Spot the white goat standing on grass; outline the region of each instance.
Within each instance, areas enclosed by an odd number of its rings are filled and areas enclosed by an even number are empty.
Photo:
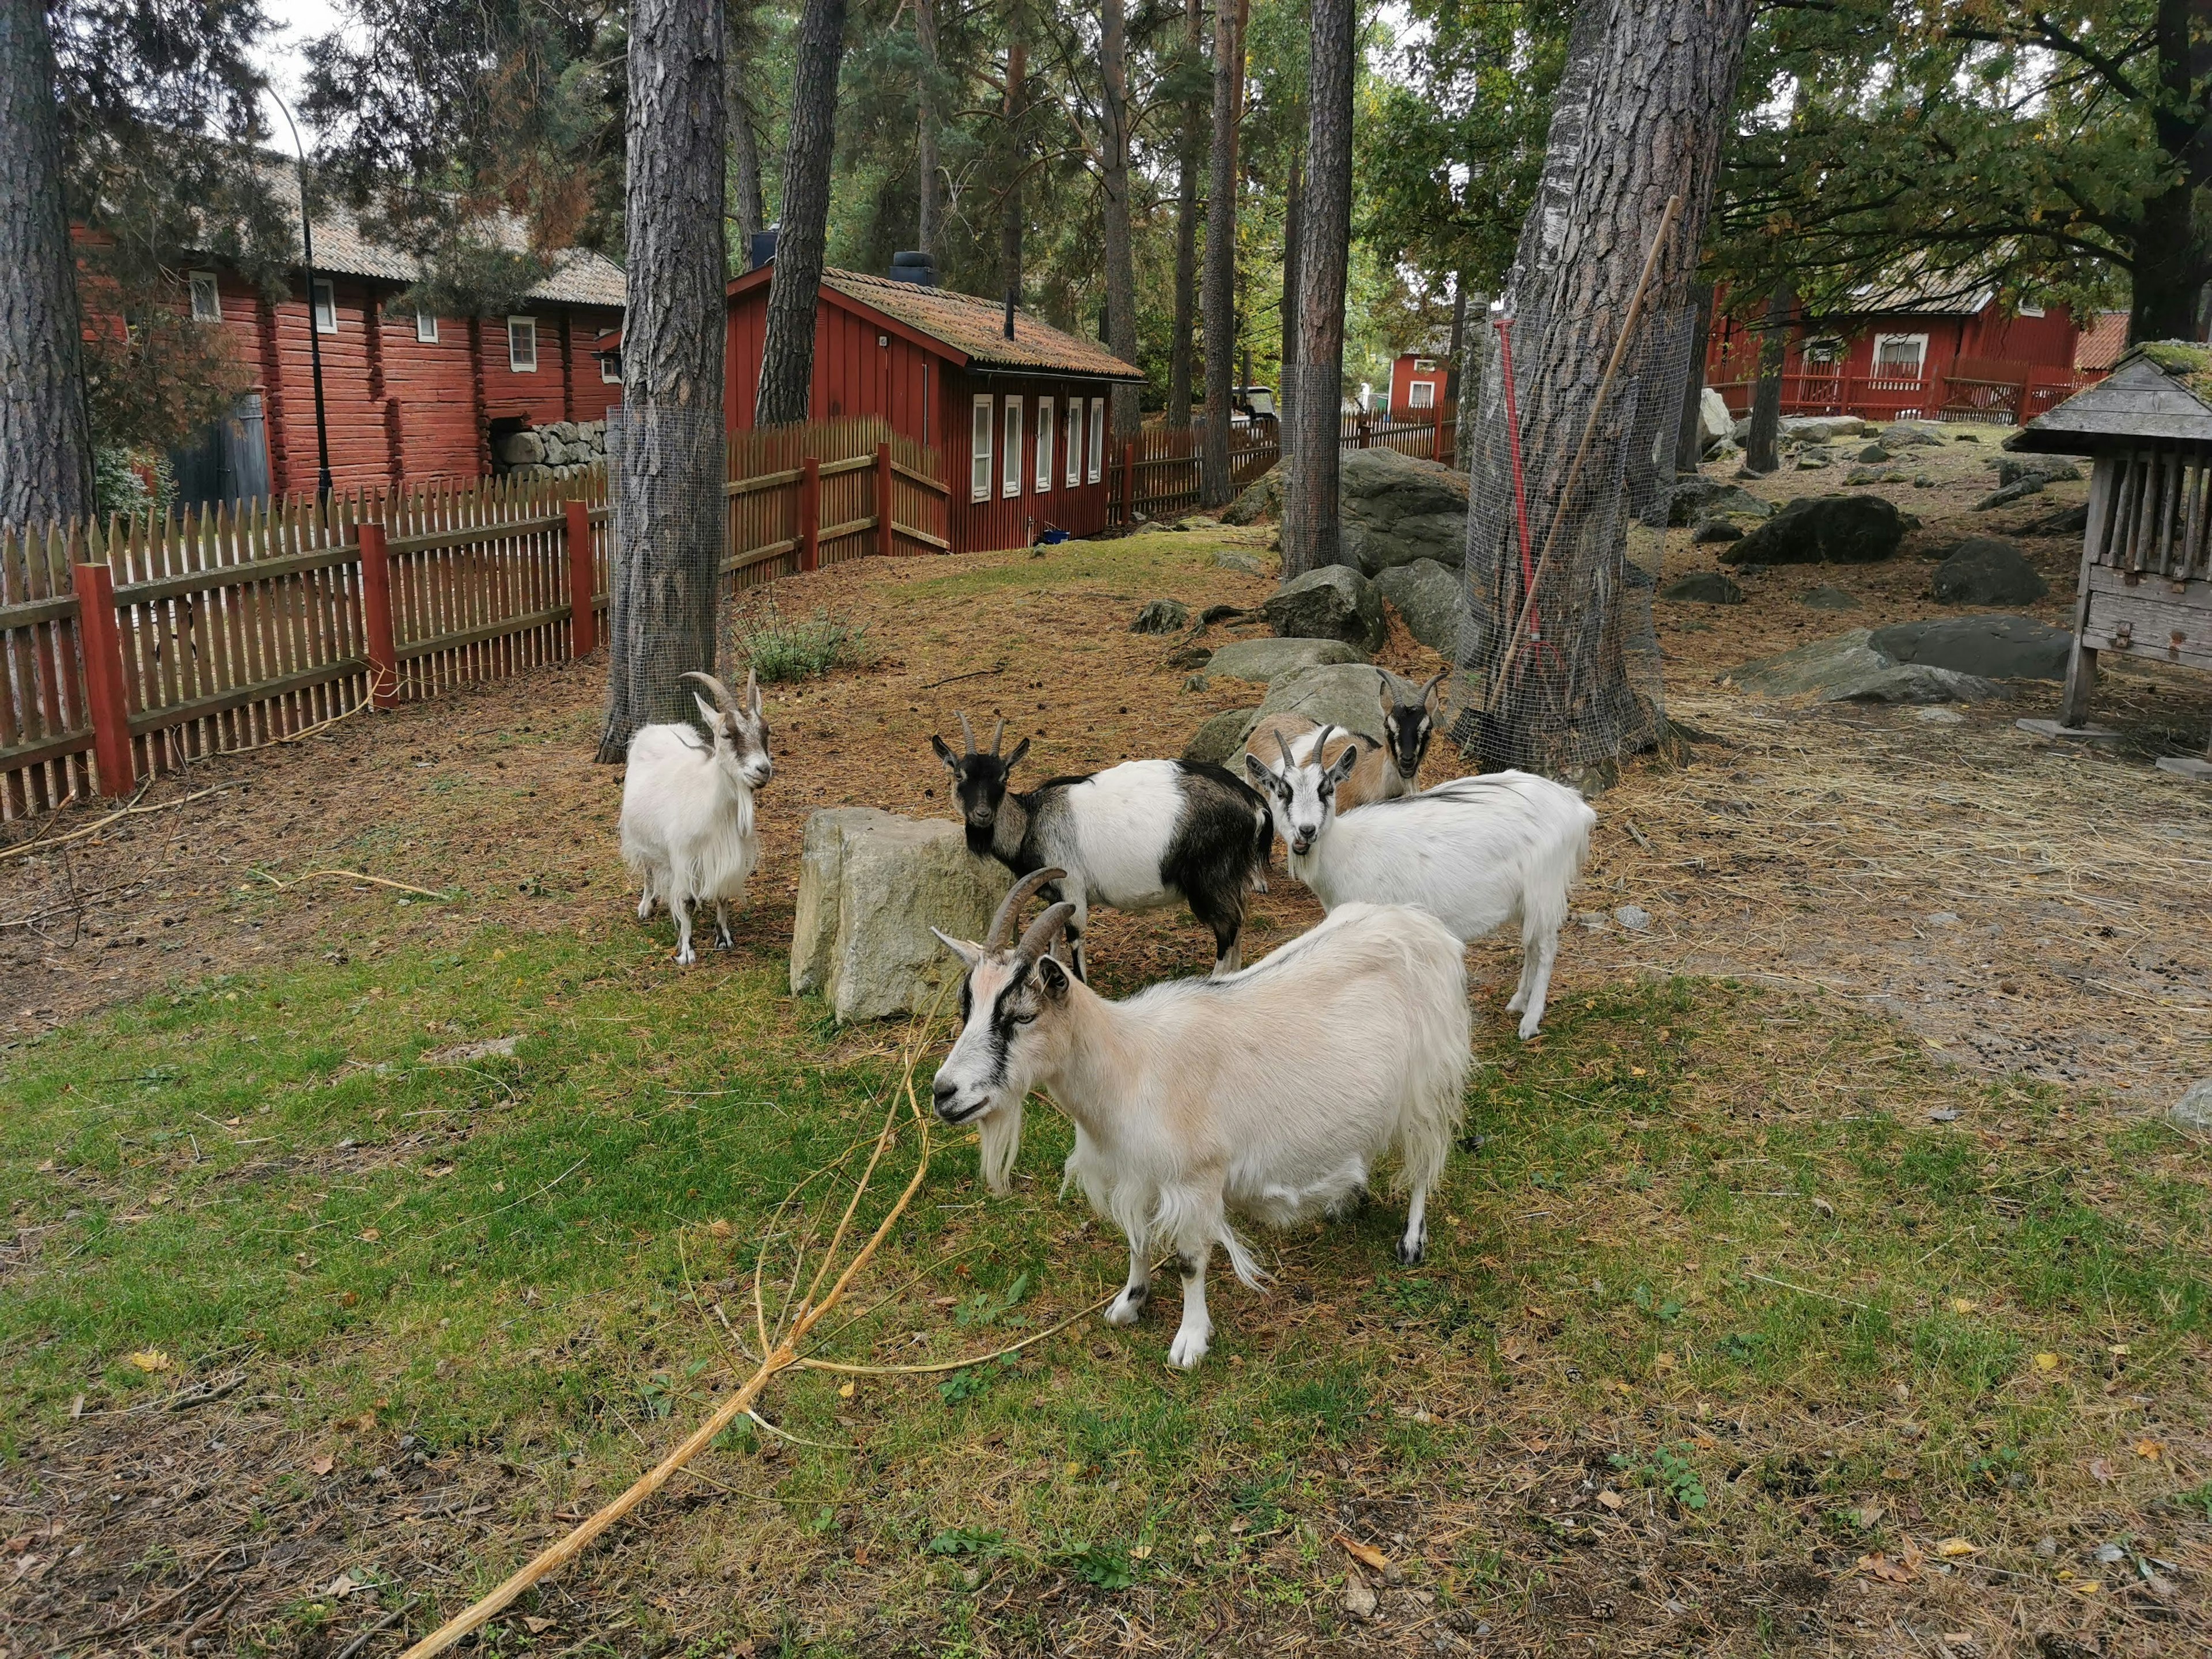
[[[1255,966],[1218,978],[1160,983],[1119,1003],[1103,999],[1048,953],[1073,915],[1071,902],[1054,903],[1008,949],[1021,904],[1064,872],[1046,868],[1016,884],[980,945],[938,935],[968,966],[961,993],[963,1030],[934,1079],[934,1108],[946,1124],[978,1122],[987,1185],[1005,1192],[1026,1094],[1046,1088],[1076,1127],[1067,1174],[1130,1240],[1130,1278],[1104,1316],[1116,1326],[1134,1322],[1148,1297],[1153,1250],[1171,1247],[1183,1274],[1184,1305],[1169,1360],[1185,1370],[1200,1363],[1211,1340],[1204,1279],[1212,1249],[1223,1246],[1239,1279],[1255,1287],[1263,1275],[1228,1221],[1231,1210],[1278,1228],[1339,1211],[1365,1189],[1376,1162],[1395,1152],[1410,1204],[1397,1258],[1416,1264],[1426,1248],[1425,1205],[1461,1125],[1471,1053],[1463,947],[1434,916],[1401,907],[1347,905]]]
[[[1301,763],[1282,744],[1284,764],[1279,771],[1248,753],[1246,767],[1267,799],[1290,854],[1289,869],[1332,912],[1350,902],[1409,904],[1432,913],[1462,940],[1472,941],[1518,919],[1524,956],[1519,986],[1506,1007],[1522,1015],[1517,1035],[1528,1040],[1540,1027],[1571,890],[1585,859],[1596,816],[1577,790],[1516,769],[1453,780],[1421,793],[1338,811],[1334,793],[1358,759],[1350,750],[1325,769],[1310,757]],[[1310,752],[1322,752],[1328,727]]]
[[[693,671],[681,677],[707,687],[715,701],[694,696],[708,736],[686,723],[655,724],[639,728],[629,744],[620,819],[621,854],[643,884],[637,917],[649,920],[657,901],[665,902],[678,927],[678,963],[694,963],[691,908],[696,903],[714,900],[719,946],[731,948],[728,902],[744,902],[745,883],[760,859],[752,794],[774,775],[757,679],[750,671],[741,706],[714,677]]]

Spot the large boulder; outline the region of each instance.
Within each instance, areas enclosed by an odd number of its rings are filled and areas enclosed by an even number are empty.
[[[1370,653],[1381,647],[1389,635],[1379,595],[1370,581],[1358,570],[1345,565],[1325,565],[1289,580],[1263,603],[1260,611],[1278,635],[1287,638],[1340,640]]]
[[[1735,516],[1761,522],[1776,511],[1771,504],[1738,485],[1715,479],[1697,477],[1682,479],[1674,485],[1669,501],[1668,524],[1676,527]]]
[[[1935,619],[1899,624],[1874,630],[1869,638],[1869,647],[1901,664],[1922,664],[1993,679],[2028,678],[2057,681],[2064,678],[2072,645],[2072,634],[2027,617],[1997,615]]]
[[[1670,601],[1724,605],[1739,605],[1744,602],[1744,594],[1738,584],[1723,574],[1717,572],[1698,572],[1680,578],[1660,591],[1659,598]]]
[[[1327,723],[1382,741],[1382,720],[1377,675],[1384,672],[1397,702],[1412,702],[1419,689],[1400,677],[1366,665],[1339,665],[1302,670],[1271,684],[1262,702],[1245,720],[1237,738],[1240,748],[1261,718],[1279,713],[1295,714],[1318,723]]]
[[[1721,393],[1711,386],[1702,387],[1699,394],[1698,434],[1701,453],[1728,439],[1732,432],[1733,418]]]
[[[1255,710],[1234,708],[1207,718],[1194,732],[1181,757],[1186,763],[1229,765],[1242,746],[1245,735],[1257,719]]]
[[[1364,653],[1340,640],[1309,638],[1256,638],[1231,641],[1214,651],[1206,665],[1207,673],[1254,682],[1270,682],[1302,669],[1328,665],[1358,663],[1367,659]]]
[[[1346,554],[1367,574],[1425,557],[1449,563],[1462,556],[1465,544],[1468,484],[1468,477],[1439,464],[1383,448],[1345,452],[1340,466],[1340,516]]]
[[[546,458],[546,447],[543,438],[535,431],[523,430],[507,434],[498,440],[495,446],[495,459],[511,466],[543,463]]]
[[[1143,605],[1130,626],[1130,631],[1141,634],[1161,635],[1180,632],[1189,622],[1188,608],[1183,602],[1171,598],[1152,599]]]
[[[1863,418],[1850,416],[1784,416],[1779,422],[1780,437],[1814,444],[1826,444],[1838,439],[1859,435],[1869,428]]]
[[[1976,501],[1973,506],[1974,511],[1988,511],[2009,505],[2017,501],[2041,493],[2045,489],[2045,480],[2039,477],[2024,477],[1989,493]]]
[[[1870,631],[1859,629],[1741,665],[1721,680],[1765,698],[1779,699],[1809,696],[1817,702],[1859,702],[1898,704],[1927,704],[1990,700],[2005,696],[2002,689],[1985,678],[1922,664],[1905,664],[1872,646]]]
[[[1283,470],[1279,463],[1243,491],[1221,514],[1222,523],[1242,526],[1279,518],[1282,506]]]
[[[1881,442],[1892,452],[1901,447],[1939,446],[1944,441],[1943,428],[1937,423],[1917,421],[1900,421],[1883,428],[1881,434]]]
[[[1935,571],[1930,589],[1938,599],[1958,605],[2012,605],[2031,603],[2048,595],[2048,584],[2014,545],[1999,538],[1972,538],[1960,544]]]
[[[1459,569],[1433,560],[1424,559],[1382,570],[1374,582],[1384,599],[1395,606],[1413,637],[1449,659],[1456,653],[1466,611],[1462,578]]]
[[[816,811],[805,823],[789,979],[793,994],[820,993],[841,1024],[927,1009],[947,975],[959,972],[959,964],[929,933],[933,926],[957,937],[980,939],[1012,880],[1005,866],[969,853],[962,825],[944,820],[914,820],[866,806]]]
[[[1883,561],[1893,556],[1908,527],[1905,515],[1884,497],[1836,495],[1794,500],[1719,556],[1729,564],[1863,563]]]
[[[2029,453],[2002,455],[1992,461],[2001,486],[2008,486],[2033,477],[2045,483],[2079,480],[2082,474],[2074,460],[2063,455]]]

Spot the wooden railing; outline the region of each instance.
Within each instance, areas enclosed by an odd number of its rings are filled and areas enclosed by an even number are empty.
[[[258,747],[368,705],[383,708],[592,652],[601,636],[611,580],[606,477],[599,471],[575,477],[268,501],[169,516],[0,534],[0,821],[40,815],[94,790],[112,798],[203,756]],[[944,550],[948,498],[937,453],[897,440],[877,422],[857,420],[738,434],[730,441],[725,574],[738,587],[861,556]]]
[[[2019,424],[2044,412],[2101,376],[2101,372],[2033,368],[2002,379],[1954,374],[1905,376],[1894,374],[1860,375],[1804,372],[1783,374],[1781,407],[1784,415],[1852,415],[1871,421],[1922,419],[1944,422]],[[1715,385],[1734,416],[1748,415],[1758,383],[1747,379]]]

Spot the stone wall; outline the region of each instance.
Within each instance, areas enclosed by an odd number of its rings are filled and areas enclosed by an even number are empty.
[[[597,420],[580,422],[560,421],[518,431],[493,441],[494,465],[499,475],[532,478],[562,478],[575,476],[605,461],[605,422]]]

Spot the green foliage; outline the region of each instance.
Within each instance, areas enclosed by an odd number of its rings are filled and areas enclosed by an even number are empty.
[[[1015,1374],[1018,1368],[1018,1357],[1006,1354],[995,1360],[957,1370],[939,1386],[939,1393],[948,1407],[977,1401],[988,1393],[994,1383]]]
[[[862,665],[867,659],[866,628],[819,608],[806,620],[785,619],[771,597],[756,617],[741,617],[734,626],[735,656],[764,684],[779,684],[825,675],[836,670]]]
[[[1613,1466],[1666,1492],[1684,1509],[1701,1511],[1708,1506],[1709,1498],[1699,1475],[1686,1454],[1687,1448],[1656,1447],[1649,1459],[1639,1460],[1626,1454],[1613,1454],[1608,1460]]]
[[[1087,1543],[1074,1544],[1060,1553],[1060,1561],[1084,1582],[1097,1589],[1111,1591],[1127,1588],[1135,1583],[1136,1571],[1127,1550],[1116,1546]]]
[[[174,501],[176,489],[173,469],[166,453],[155,449],[136,449],[116,444],[100,444],[94,449],[95,500],[100,514],[129,517],[164,513]]]

